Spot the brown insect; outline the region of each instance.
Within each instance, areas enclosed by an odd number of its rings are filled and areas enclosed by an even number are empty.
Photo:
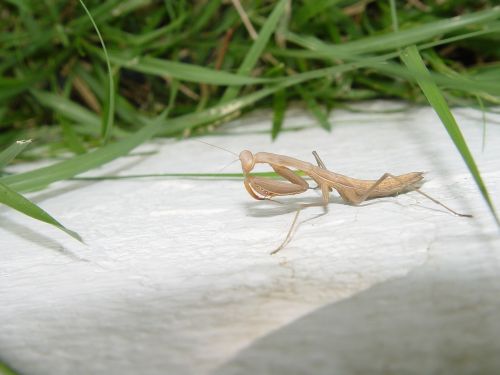
[[[344,201],[353,205],[357,205],[368,199],[391,196],[412,191],[417,192],[456,215],[463,217],[472,217],[472,215],[458,213],[419,189],[420,183],[423,179],[423,172],[412,172],[397,176],[385,172],[378,180],[363,180],[350,177],[329,171],[317,153],[312,151],[318,165],[316,165],[287,156],[263,152],[253,153],[245,149],[239,154],[239,158],[245,178],[244,185],[249,194],[254,198],[260,200],[269,200],[276,196],[282,196],[300,194],[311,188],[306,180],[296,174],[289,168],[294,168],[304,173],[316,182],[322,193],[322,202],[325,210],[329,202],[329,195],[332,189],[336,190]],[[270,165],[276,173],[289,182],[249,175],[255,166],[260,163]],[[287,236],[280,246],[270,253],[275,254],[288,243],[301,210],[305,206],[301,206],[297,211]]]

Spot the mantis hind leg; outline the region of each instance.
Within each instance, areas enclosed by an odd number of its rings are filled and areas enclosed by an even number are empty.
[[[321,159],[316,151],[313,151],[312,153],[316,160],[318,166],[323,169],[327,169],[325,165]]]
[[[370,196],[381,183],[388,178],[396,178],[394,179],[399,180],[398,178],[388,173],[385,173],[367,189],[363,193],[362,195],[358,196],[354,194],[348,194],[345,192],[341,193],[342,198],[352,204],[357,205],[363,202],[370,197]],[[411,185],[410,183],[405,185],[401,180],[402,186],[401,191]]]
[[[318,167],[327,170],[327,169],[321,158],[319,156],[317,152],[315,151],[312,152],[312,153],[316,160]],[[318,184],[319,187],[321,187],[323,195],[323,199],[325,202],[325,195],[324,190],[321,184]],[[328,186],[328,191],[331,192],[332,192],[333,189],[332,188]],[[328,198],[326,200],[328,203]]]
[[[323,204],[325,208],[325,213],[326,213],[329,201],[329,193],[332,192],[332,188],[326,184],[319,184],[319,188],[320,187],[322,192]],[[313,151],[312,153],[316,160],[318,166],[323,169],[327,169],[325,165],[321,159],[316,151]]]
[[[389,173],[384,173],[372,186],[365,191],[363,195],[355,199],[351,198],[347,199],[350,203],[357,205],[369,198],[371,193],[387,178],[392,178],[401,183],[401,191],[403,191],[413,185],[414,185],[414,182],[408,182],[406,183],[396,176]],[[413,191],[415,191],[437,204],[441,206],[447,210],[455,215],[462,217],[473,217],[469,214],[462,214],[457,212],[452,209],[426,193],[425,193],[418,188],[414,188]]]
[[[467,217],[472,218],[473,216],[474,215],[468,214],[462,214],[455,211],[442,203],[429,195],[428,194],[421,191],[421,190],[417,188],[414,190],[430,200],[446,209],[452,213],[458,216],[463,217]]]

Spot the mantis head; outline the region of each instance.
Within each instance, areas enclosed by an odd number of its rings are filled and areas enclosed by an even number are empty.
[[[251,152],[247,150],[243,150],[239,155],[239,157],[242,167],[244,174],[248,174],[253,168],[255,164],[254,156]]]

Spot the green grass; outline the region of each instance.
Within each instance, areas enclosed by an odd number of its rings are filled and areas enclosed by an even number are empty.
[[[0,360],[0,375],[18,375],[20,374],[16,372],[11,368],[9,367],[4,363]]]
[[[448,133],[463,158],[491,211],[496,220],[498,226],[500,227],[500,223],[491,199],[472,155],[454,117],[449,108],[443,95],[436,84],[430,79],[430,75],[416,47],[412,46],[405,49],[400,57],[412,72],[418,77],[417,81],[425,96],[440,118]]]
[[[398,99],[413,103],[433,106],[462,156],[497,221],[497,217],[486,186],[449,109],[450,105],[465,105],[487,111],[490,106],[500,104],[500,7],[493,7],[494,1],[475,2],[458,0],[428,5],[390,0],[373,2],[351,0],[287,1],[247,1],[242,4],[258,35],[252,38],[231,2],[182,0],[164,2],[107,0],[103,1],[59,0],[48,2],[20,0],[5,2],[0,18],[0,172],[11,162],[56,157],[63,160],[33,171],[0,177],[1,203],[74,234],[19,193],[44,188],[54,182],[70,178],[122,156],[153,137],[175,137],[205,134],[226,120],[260,107],[270,107],[274,113],[269,135],[274,139],[280,135],[286,106],[292,101],[302,101],[321,127],[330,130],[327,111],[354,101],[378,98]],[[28,147],[14,142],[22,139],[34,139]]]
[[[95,22],[91,14],[83,1],[79,0],[82,7],[85,11],[91,21],[94,28],[99,39],[100,44],[104,53],[108,75],[108,83],[106,87],[106,101],[104,107],[105,109],[102,118],[101,135],[105,142],[107,141],[111,133],[114,122],[115,93],[113,74],[111,67],[110,61],[106,46],[103,40],[100,32],[98,27]]]

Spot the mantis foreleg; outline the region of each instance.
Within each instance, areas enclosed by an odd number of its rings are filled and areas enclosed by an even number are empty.
[[[248,176],[245,179],[245,186],[249,192],[254,198],[259,200],[266,199],[276,196],[293,195],[305,192],[310,187],[304,179],[297,175],[291,170],[285,167],[277,166],[271,164],[272,168],[282,177],[290,182],[287,182],[260,177]],[[259,193],[262,197],[258,196]]]

